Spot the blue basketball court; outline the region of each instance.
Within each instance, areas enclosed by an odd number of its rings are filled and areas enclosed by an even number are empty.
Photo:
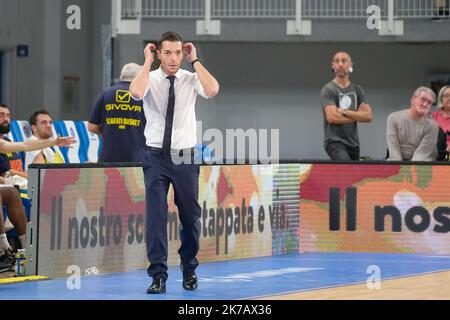
[[[82,276],[80,282],[80,289],[67,289],[67,279],[57,279],[13,284],[0,286],[0,294],[11,299],[42,299],[125,300],[217,300],[252,299],[262,297],[342,286],[366,282],[373,274],[373,270],[379,270],[382,280],[419,275],[450,270],[450,255],[441,256],[410,254],[331,253],[304,253],[200,264],[198,269],[199,287],[196,291],[184,291],[181,286],[182,274],[178,267],[170,267],[166,294],[158,295],[149,295],[145,292],[151,281],[145,270],[92,276]]]

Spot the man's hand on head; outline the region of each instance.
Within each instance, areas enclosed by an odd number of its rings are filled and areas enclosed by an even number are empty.
[[[196,59],[197,59],[197,53],[194,44],[189,42],[184,44],[183,49],[186,60],[190,63]]]
[[[150,43],[145,47],[144,52],[145,61],[151,64],[153,63],[154,59],[154,52],[156,49],[156,45],[152,43]]]

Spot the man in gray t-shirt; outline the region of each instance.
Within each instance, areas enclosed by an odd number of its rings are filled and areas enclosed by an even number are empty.
[[[387,140],[389,155],[388,160],[437,161],[437,141],[439,130],[439,126],[433,119],[429,117],[428,113],[435,100],[435,95],[433,91],[426,87],[419,87],[414,93],[411,99],[410,108],[392,113],[387,117]]]
[[[372,114],[371,107],[365,101],[364,91],[361,86],[350,82],[349,75],[353,70],[353,64],[351,58],[347,52],[339,52],[334,55],[332,62],[332,67],[335,74],[335,78],[324,86],[321,92],[321,104],[323,109],[324,119],[324,148],[332,160],[359,160],[360,155],[359,148],[359,141],[357,127],[357,122],[372,122]]]

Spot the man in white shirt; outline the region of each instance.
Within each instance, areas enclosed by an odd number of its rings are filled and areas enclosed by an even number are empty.
[[[33,113],[29,120],[33,135],[29,140],[47,140],[51,138],[53,134],[52,125],[53,122],[51,116],[46,110],[40,110]],[[25,170],[28,170],[28,166],[33,163],[38,163],[43,164],[50,163],[52,164],[65,163],[64,158],[60,151],[57,147],[49,147],[42,150],[27,152],[25,156]]]
[[[199,284],[195,271],[199,263],[196,257],[199,248],[201,208],[198,203],[198,187],[199,165],[193,163],[193,148],[196,143],[196,126],[195,105],[197,94],[205,98],[211,98],[218,94],[219,85],[216,79],[210,74],[197,57],[196,47],[191,43],[184,43],[181,37],[173,32],[166,32],[161,37],[156,47],[153,43],[148,44],[144,50],[145,62],[142,68],[130,86],[130,92],[136,100],[142,100],[147,123],[144,131],[147,146],[143,166],[146,189],[146,233],[147,255],[150,265],[147,271],[154,280],[146,292],[150,294],[157,294],[166,292],[167,268],[167,224],[168,210],[167,197],[170,182],[174,188],[175,202],[179,210],[179,216],[182,226],[180,237],[181,245],[179,252],[183,277],[182,287],[187,290],[195,290]],[[159,69],[149,72],[155,57],[152,53],[155,49],[161,64]],[[192,66],[196,73],[180,69],[184,57]],[[186,154],[192,155],[187,162],[179,163],[173,159],[181,156],[186,160]]]

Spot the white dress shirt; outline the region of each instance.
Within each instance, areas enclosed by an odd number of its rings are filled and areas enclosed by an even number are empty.
[[[196,73],[180,69],[175,75],[176,78],[174,83],[175,97],[175,102],[171,142],[171,149],[177,150],[195,147],[197,141],[196,128],[195,102],[198,94],[205,98],[209,98],[205,93]],[[164,136],[166,112],[167,112],[170,82],[163,70],[160,68],[151,72],[149,76],[149,83],[143,98],[143,104],[146,120],[146,126],[144,132],[146,139],[146,145],[161,148]]]

